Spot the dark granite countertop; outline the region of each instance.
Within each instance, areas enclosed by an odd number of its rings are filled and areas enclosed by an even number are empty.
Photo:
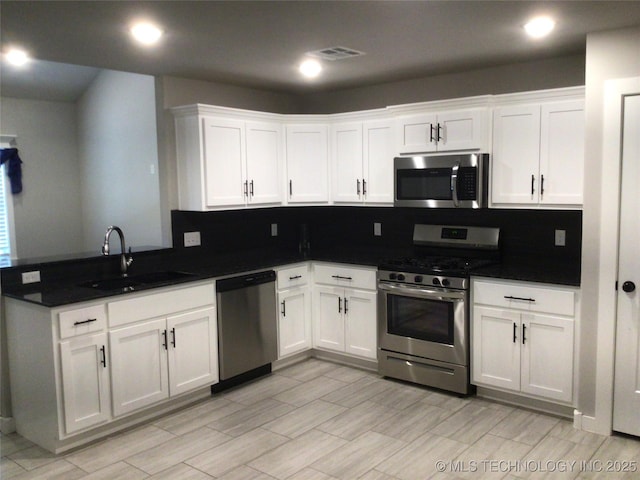
[[[19,285],[15,284],[3,285],[3,295],[47,307],[55,307],[116,296],[161,287],[220,277],[263,269],[267,269],[308,260],[322,261],[357,265],[376,266],[385,260],[402,256],[407,254],[406,250],[379,248],[336,248],[329,250],[316,250],[310,255],[305,255],[295,250],[279,250],[261,249],[213,255],[207,255],[200,251],[177,251],[170,249],[158,254],[160,259],[156,262],[146,262],[154,265],[157,271],[178,271],[192,274],[149,285],[138,285],[131,289],[100,290],[81,285],[89,280],[112,278],[107,275],[77,276],[70,278],[62,278],[31,285]],[[580,286],[580,270],[566,266],[556,263],[544,262],[532,263],[522,259],[512,259],[501,264],[478,269],[471,273],[475,276],[575,286]],[[145,272],[137,270],[132,276]],[[146,272],[153,271],[147,265]]]

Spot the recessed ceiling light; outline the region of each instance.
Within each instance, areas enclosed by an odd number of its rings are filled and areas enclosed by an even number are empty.
[[[554,29],[555,25],[555,21],[548,17],[543,17],[534,18],[524,25],[524,29],[529,36],[533,38],[542,38],[546,36]]]
[[[299,70],[305,77],[309,78],[313,78],[318,76],[322,70],[322,66],[317,60],[311,59],[307,59],[300,64]]]
[[[130,31],[134,38],[139,42],[144,45],[153,45],[157,43],[161,37],[163,33],[161,29],[154,25],[150,23],[146,22],[141,22],[133,26]]]
[[[29,55],[25,51],[15,48],[8,51],[5,55],[6,60],[11,64],[15,66],[22,66],[26,64],[30,60]]]

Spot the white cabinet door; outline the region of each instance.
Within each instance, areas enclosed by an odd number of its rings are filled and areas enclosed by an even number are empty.
[[[573,370],[574,322],[570,319],[546,315],[522,313],[522,360],[521,391],[551,399],[570,403],[573,397]]]
[[[217,320],[214,308],[208,308],[168,317],[166,323],[168,339],[169,385],[169,391],[171,396],[186,392],[202,386],[214,384],[218,382],[217,327]]]
[[[579,205],[583,203],[583,185],[585,128],[584,107],[584,101],[571,101],[542,105],[541,111],[540,178],[540,202],[544,204],[574,204]]]
[[[363,123],[363,161],[364,183],[362,187],[365,201],[371,203],[385,203],[392,204],[394,199],[394,179],[393,165],[395,140],[393,123],[388,120],[367,122]]]
[[[282,157],[283,153],[281,125],[273,123],[246,122],[246,168],[247,196],[249,204],[264,204],[281,202],[281,179],[280,174],[282,167]]]
[[[345,352],[362,357],[373,359],[377,359],[377,336],[376,313],[376,302],[377,294],[374,292],[346,289],[344,294],[345,332],[346,341],[345,344]]]
[[[328,202],[329,198],[328,181],[328,142],[327,127],[323,125],[291,125],[286,127],[286,151],[288,202],[295,203]]]
[[[119,329],[113,330],[109,333],[111,356],[113,411],[114,416],[125,414],[169,397],[167,366],[167,353],[166,318],[142,323]]]
[[[68,341],[60,342],[61,365],[65,430],[67,434],[105,422],[110,419],[110,395],[107,340],[106,332],[89,336],[78,337]]]
[[[508,389],[515,391],[520,391],[520,357],[521,353],[520,342],[520,314],[512,311],[478,306],[474,306],[473,311],[473,345],[472,368],[472,383],[476,383]]]
[[[279,358],[311,348],[310,307],[309,289],[306,287],[292,289],[279,292],[279,298],[280,310],[278,328],[278,334]]]
[[[540,109],[539,104],[499,108],[494,111],[494,125],[492,171],[492,203],[537,204],[539,188],[538,181],[540,149]]]
[[[204,117],[202,126],[204,150],[206,203],[208,207],[239,205],[245,205],[244,181],[246,177],[245,168],[245,142],[244,123],[239,121],[218,118]]]
[[[402,154],[426,152],[435,152],[437,148],[437,116],[434,114],[425,114],[403,117],[398,120],[397,137],[398,146],[397,150]]]
[[[442,113],[438,114],[438,127],[439,131],[437,147],[438,151],[475,150],[480,149],[484,144],[483,140],[485,133],[486,121],[485,110],[463,110]]]
[[[335,202],[350,202],[354,203],[363,201],[363,146],[362,123],[336,124],[331,129],[332,136],[333,184],[332,197]]]
[[[313,302],[316,315],[314,319],[314,332],[313,339],[314,347],[319,347],[341,352],[345,352],[345,331],[343,310],[344,310],[343,288],[323,286],[319,286],[315,288]]]

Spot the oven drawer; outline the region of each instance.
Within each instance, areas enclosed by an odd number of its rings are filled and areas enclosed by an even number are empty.
[[[573,316],[575,311],[575,292],[571,290],[553,286],[541,287],[525,283],[478,280],[473,279],[473,303],[536,312]]]
[[[315,283],[344,287],[373,290],[377,289],[376,280],[376,274],[377,270],[374,268],[366,268],[354,266],[327,264],[314,264],[314,277]]]

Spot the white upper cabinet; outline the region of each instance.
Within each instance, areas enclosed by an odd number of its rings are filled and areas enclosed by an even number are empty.
[[[488,113],[487,108],[480,108],[436,113],[429,113],[398,117],[398,142],[397,151],[401,154],[424,153],[469,150],[483,150],[487,149]]]
[[[394,130],[393,123],[389,120],[372,121],[336,124],[332,126],[331,131],[333,185],[332,192],[332,200],[336,203],[393,203],[393,169],[394,147]]]
[[[328,129],[327,125],[310,124],[306,125],[287,125],[286,130],[287,195],[288,203],[327,203],[329,199],[329,192]]]
[[[584,100],[567,101],[505,106],[496,108],[494,114],[492,173],[492,203],[497,206],[503,205],[580,206],[583,201],[584,145]]]
[[[176,114],[176,140],[178,171],[179,208],[185,210],[205,210],[252,205],[276,205],[282,202],[281,181],[284,149],[282,127],[277,121],[254,121],[243,118],[230,118],[214,115],[205,115],[198,107],[186,107]]]

